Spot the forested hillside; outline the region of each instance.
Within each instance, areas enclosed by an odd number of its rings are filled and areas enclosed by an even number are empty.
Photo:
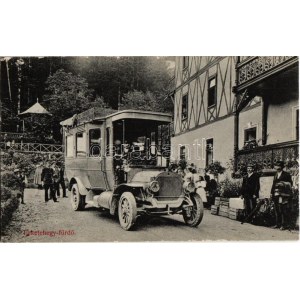
[[[26,122],[26,130],[31,132],[40,131],[38,135],[59,140],[58,124],[62,120],[92,106],[109,107],[115,109],[134,108],[172,112],[172,102],[166,96],[170,79],[173,75],[174,57],[135,57],[130,57],[9,57],[1,58],[1,97],[2,109],[1,113],[2,121],[2,131],[16,132],[21,131],[22,123],[18,115],[34,104],[39,98],[39,103],[51,113],[54,117],[39,119],[34,118]],[[38,126],[42,120],[44,126]]]

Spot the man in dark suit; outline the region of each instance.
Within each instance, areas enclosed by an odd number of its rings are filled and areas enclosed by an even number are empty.
[[[57,173],[56,188],[57,196],[60,197],[60,186],[62,187],[63,195],[64,198],[66,198],[66,189],[64,175],[64,169],[61,163],[59,162],[56,163]]]
[[[271,199],[272,199],[274,203],[276,222],[276,226],[275,224],[274,228],[279,228],[283,231],[286,227],[287,217],[288,211],[289,197],[282,197],[277,191],[279,182],[290,183],[290,187],[292,186],[293,182],[290,174],[284,171],[283,170],[284,166],[284,162],[282,161],[277,161],[275,165],[276,173],[274,177],[272,186],[271,191]]]
[[[49,188],[50,190],[50,195],[54,202],[58,202],[55,194],[54,185],[53,174],[54,176],[54,170],[51,168],[50,167],[49,162],[46,162],[45,166],[42,171],[41,178],[42,184],[45,190],[45,202],[46,204],[49,200]]]
[[[256,201],[259,195],[260,186],[259,179],[259,175],[255,172],[254,171],[254,165],[252,164],[248,164],[247,167],[247,174],[243,179],[241,193],[241,198],[245,199],[246,212],[248,216],[251,212],[256,206]]]

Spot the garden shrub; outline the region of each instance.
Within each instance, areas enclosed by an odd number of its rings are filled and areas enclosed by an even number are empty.
[[[1,207],[2,205],[2,204],[12,197],[12,193],[10,189],[4,186],[1,186]]]
[[[218,192],[221,197],[225,197],[228,198],[233,197],[237,197],[241,195],[241,190],[242,182],[239,180],[232,180],[227,177],[225,179],[218,183]]]
[[[19,200],[17,196],[13,194],[11,194],[11,197],[5,200],[2,198],[2,193],[3,187],[1,187],[1,223],[0,221],[1,227],[1,231],[5,228],[11,219],[14,211],[18,208],[19,204]]]
[[[20,183],[14,174],[10,172],[7,172],[1,175],[1,185],[5,187],[9,188],[13,190],[19,190],[20,188]]]

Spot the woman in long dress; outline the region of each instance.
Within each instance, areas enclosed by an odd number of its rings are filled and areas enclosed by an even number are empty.
[[[42,185],[41,176],[43,168],[43,164],[41,163],[37,165],[35,170],[34,179],[34,184],[38,185],[38,188],[41,189],[42,189]]]
[[[195,184],[196,188],[196,192],[201,198],[203,203],[207,203],[207,198],[205,189],[206,187],[206,182],[203,177],[198,174],[194,174],[196,175],[194,179]]]

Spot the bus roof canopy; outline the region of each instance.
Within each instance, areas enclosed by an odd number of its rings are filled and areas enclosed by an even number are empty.
[[[169,114],[158,112],[147,111],[131,110],[133,109],[120,111],[110,109],[96,108],[92,108],[74,116],[61,122],[60,121],[60,125],[65,126],[75,126],[89,122],[97,120],[103,120],[111,118],[113,122],[118,120],[125,119],[142,119],[156,121],[163,123],[170,123],[172,120],[172,116]]]

